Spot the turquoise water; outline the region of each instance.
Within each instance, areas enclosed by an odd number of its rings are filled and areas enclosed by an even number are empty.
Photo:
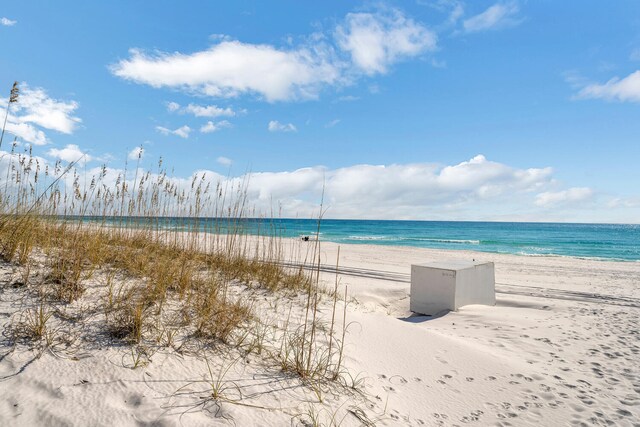
[[[530,256],[566,256],[607,260],[640,261],[640,225],[606,224],[524,223],[488,222],[406,221],[350,220],[323,220],[320,225],[320,239],[337,243],[389,245],[461,250],[469,250]],[[244,219],[235,224],[249,234],[265,234],[276,233],[285,237],[315,236],[317,229],[317,221],[300,219]],[[188,230],[196,227],[203,230],[223,232],[227,229],[226,220],[214,219],[198,219],[168,218],[142,220],[138,218],[131,221],[153,221],[163,228],[176,228]]]
[[[337,242],[408,246],[444,249],[460,249],[531,256],[541,256],[548,255],[631,261],[640,261],[640,225],[529,223],[473,222],[415,221],[323,221],[321,230],[323,239]]]

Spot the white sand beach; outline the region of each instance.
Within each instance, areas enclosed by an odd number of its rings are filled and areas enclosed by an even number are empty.
[[[4,337],[0,349],[0,426],[82,426],[313,425],[309,420],[314,414],[318,425],[396,425],[400,426],[441,425],[640,425],[640,344],[638,316],[640,312],[640,262],[609,262],[557,257],[537,257],[368,245],[340,245],[339,292],[348,287],[344,365],[349,374],[341,387],[311,388],[264,361],[260,354],[205,360],[206,352],[189,352],[172,348],[156,351],[137,366],[135,354],[126,346],[99,340],[77,343],[61,352],[45,351],[41,354],[24,346],[8,347]],[[410,264],[445,259],[489,260],[495,262],[497,306],[470,305],[436,318],[414,316],[409,310]],[[0,323],[6,332],[26,300],[15,286],[16,268],[5,263],[0,268]],[[334,287],[337,244],[322,242],[322,280],[329,289]],[[285,316],[292,304],[283,297],[280,305],[262,292],[251,294],[266,316]],[[79,303],[89,310],[95,303],[91,289]],[[321,314],[331,316],[331,297],[321,300]],[[212,390],[217,387],[222,398],[211,399]],[[82,328],[91,329],[93,324],[90,316]],[[335,324],[342,325],[342,314]]]

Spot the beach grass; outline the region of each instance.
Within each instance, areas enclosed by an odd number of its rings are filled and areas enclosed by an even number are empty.
[[[218,357],[222,360],[235,353],[259,355],[265,363],[278,367],[283,375],[294,375],[322,401],[322,389],[329,383],[341,385],[344,337],[348,324],[337,325],[338,300],[342,298],[336,277],[335,288],[327,291],[320,285],[320,241],[298,242],[292,268],[292,253],[285,254],[281,231],[274,225],[250,235],[244,225],[248,219],[247,180],[223,188],[202,174],[187,182],[172,178],[161,158],[154,172],[136,167],[115,176],[106,166],[88,173],[82,160],[50,166],[14,141],[9,152],[2,156],[7,175],[0,188],[0,256],[19,273],[20,279],[10,285],[20,287],[31,304],[19,313],[12,326],[12,344],[29,343],[43,351],[59,351],[61,341],[74,343],[99,341],[128,348],[125,365],[135,368],[146,365],[160,346],[182,353],[191,352],[208,360]],[[211,398],[223,401],[226,385],[211,379]],[[319,313],[323,297],[332,311],[328,318]]]

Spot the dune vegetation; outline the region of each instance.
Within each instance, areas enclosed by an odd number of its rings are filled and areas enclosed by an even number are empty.
[[[38,357],[46,353],[72,361],[89,348],[110,346],[123,353],[122,365],[133,369],[148,366],[157,351],[186,354],[206,360],[210,376],[208,398],[217,405],[228,404],[253,405],[238,385],[223,379],[230,366],[254,354],[272,375],[298,379],[299,386],[312,391],[305,410],[291,410],[290,417],[312,424],[321,424],[323,394],[329,390],[358,388],[342,365],[346,329],[346,293],[338,289],[337,276],[333,289],[322,288],[319,281],[320,243],[318,239],[286,246],[275,224],[250,235],[246,226],[254,215],[247,202],[245,181],[227,189],[209,181],[204,174],[187,183],[171,177],[161,158],[155,171],[143,171],[138,164],[111,180],[106,165],[94,176],[83,171],[83,158],[67,164],[46,162],[15,139],[0,161],[5,170],[0,191],[0,254],[5,268],[12,272],[1,286],[11,291],[17,306],[4,331],[3,344],[9,352],[27,348]],[[9,106],[19,100],[18,87],[14,85]],[[332,411],[330,424],[338,424]],[[321,316],[321,305],[329,309]]]

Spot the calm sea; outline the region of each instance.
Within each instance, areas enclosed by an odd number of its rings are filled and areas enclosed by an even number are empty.
[[[356,220],[323,220],[320,225],[320,239],[338,243],[388,245],[460,250],[469,250],[530,256],[566,256],[607,260],[640,261],[640,225],[608,224],[529,223],[489,222],[407,221]],[[276,234],[286,237],[315,236],[318,224],[316,220],[296,219],[243,219],[236,225],[249,234]],[[196,227],[203,230],[225,232],[225,220],[199,219],[196,224],[193,219],[173,218],[152,219],[162,228],[192,229]]]

